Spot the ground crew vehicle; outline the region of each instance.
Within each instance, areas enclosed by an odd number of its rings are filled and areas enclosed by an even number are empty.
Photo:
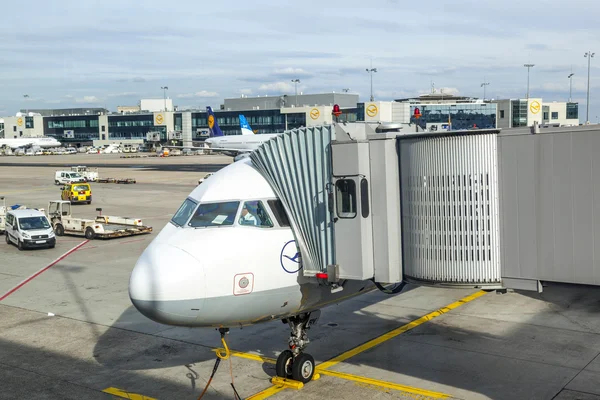
[[[0,205],[0,234],[5,232],[5,227],[6,215],[8,211],[13,210],[18,210],[27,208],[25,206],[16,204],[17,205],[9,206],[7,208],[5,198],[4,196],[0,196],[0,200],[2,203],[2,205]]]
[[[7,244],[16,244],[19,250],[36,247],[47,247],[54,248],[56,241],[55,234],[50,223],[45,215],[42,211],[35,209],[21,209],[8,211],[6,215],[5,238]]]
[[[81,166],[73,166],[71,167],[71,171],[79,174],[85,178],[88,182],[92,181],[94,182],[98,181],[99,176],[97,168],[92,168],[85,166],[79,165]]]
[[[59,185],[60,184],[66,184],[78,182],[85,182],[86,178],[80,174],[76,172],[68,171],[55,171],[55,184]]]
[[[104,216],[100,215],[93,219],[74,218],[71,214],[71,204],[67,201],[50,201],[47,210],[47,215],[54,230],[57,236],[68,235],[84,236],[88,239],[102,238],[101,239],[129,236],[148,233],[152,232],[152,227],[143,225],[142,220],[133,218],[109,216]],[[101,212],[101,208],[96,210]]]
[[[84,202],[88,204],[92,203],[92,190],[90,184],[85,182],[78,183],[73,183],[62,186],[61,199],[66,201],[67,200],[73,203],[82,203]]]

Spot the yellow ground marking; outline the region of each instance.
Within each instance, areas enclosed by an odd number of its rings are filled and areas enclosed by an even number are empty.
[[[330,368],[335,365],[350,358],[379,345],[403,333],[413,329],[425,323],[463,305],[480,297],[487,293],[484,291],[479,291],[477,292],[446,306],[428,314],[407,324],[393,330],[385,334],[367,342],[355,348],[345,352],[328,361],[324,362],[317,366],[318,369],[323,370]]]
[[[437,399],[449,398],[451,395],[431,391],[413,387],[394,383],[380,380],[373,379],[345,373],[334,371],[330,371],[321,369],[317,369],[320,374],[339,378],[360,383],[399,391],[426,397]]]
[[[156,399],[139,394],[127,392],[114,387],[110,387],[108,388],[103,390],[103,392],[107,393],[123,398],[133,400],[158,400]]]
[[[341,354],[328,361],[322,363],[316,366],[315,373],[339,378],[365,385],[369,385],[437,399],[448,398],[452,396],[446,394],[394,383],[385,381],[368,378],[341,372],[327,370],[335,365],[383,343],[403,333],[413,329],[425,323],[446,313],[472,301],[487,293],[484,291],[479,291],[457,301],[430,313],[374,339]],[[285,386],[274,385],[248,398],[248,400],[260,400],[268,398],[276,394],[285,389]],[[275,364],[275,359],[247,353],[232,351],[231,355],[243,358]]]

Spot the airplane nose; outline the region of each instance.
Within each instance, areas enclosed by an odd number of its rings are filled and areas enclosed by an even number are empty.
[[[185,325],[195,320],[203,304],[206,293],[204,271],[199,261],[188,253],[181,249],[171,245],[163,244],[151,244],[142,254],[138,260],[131,274],[129,285],[129,296],[136,309],[145,316],[157,322],[173,325]]]

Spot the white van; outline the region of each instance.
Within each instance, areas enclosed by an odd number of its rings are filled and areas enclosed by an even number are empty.
[[[55,171],[55,184],[59,185],[60,184],[65,184],[81,182],[86,182],[86,178],[80,174],[76,172],[68,171]]]
[[[45,247],[54,248],[56,243],[56,238],[51,225],[46,216],[43,212],[35,209],[24,209],[22,210],[11,210],[6,215],[5,238],[7,244],[15,243],[20,251],[27,248],[40,247]]]

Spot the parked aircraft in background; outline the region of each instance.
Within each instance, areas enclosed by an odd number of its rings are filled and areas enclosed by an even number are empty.
[[[0,147],[8,147],[12,149],[31,147],[49,148],[61,146],[61,143],[53,137],[32,137],[30,138],[14,138],[0,139]]]
[[[175,146],[162,146],[168,148],[174,148],[198,150],[209,150],[222,153],[234,157],[235,161],[248,156],[253,151],[259,147],[263,143],[278,135],[279,134],[254,134],[245,117],[240,114],[240,126],[242,131],[242,135],[224,135],[218,124],[217,119],[212,109],[209,105],[206,109],[208,116],[208,125],[210,134],[209,138],[205,140],[205,147]]]

